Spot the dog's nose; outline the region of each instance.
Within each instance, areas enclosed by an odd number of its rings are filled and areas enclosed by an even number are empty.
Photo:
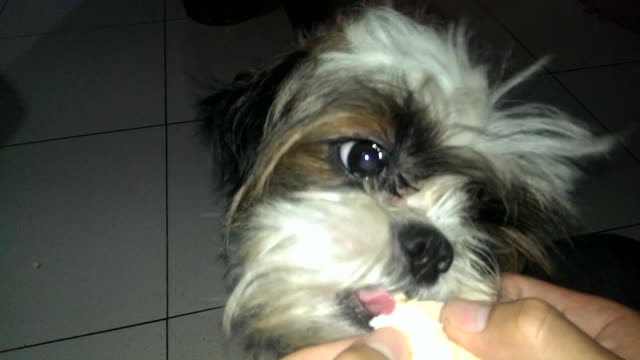
[[[398,236],[402,251],[405,253],[409,263],[410,272],[417,282],[427,285],[432,284],[437,280],[440,275],[448,270],[453,260],[453,248],[445,236],[439,231],[432,226],[416,222],[402,225],[399,230]]]

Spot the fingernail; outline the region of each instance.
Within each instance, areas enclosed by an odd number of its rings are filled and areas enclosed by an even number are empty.
[[[440,315],[440,320],[444,325],[453,326],[466,332],[477,333],[483,331],[485,327],[492,307],[490,303],[486,302],[462,300],[453,300],[444,305]]]
[[[409,350],[408,340],[406,338],[399,330],[387,327],[376,330],[365,338],[366,345],[377,351],[388,359],[391,360],[404,360],[408,358]]]

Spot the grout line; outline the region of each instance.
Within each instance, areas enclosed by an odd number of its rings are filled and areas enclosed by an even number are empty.
[[[193,119],[191,120],[183,120],[171,122],[168,122],[168,125],[174,125],[190,123],[201,122],[205,120],[199,119]]]
[[[164,21],[168,23],[171,22],[188,21],[195,23],[197,23],[189,17],[187,16],[183,16],[185,17],[174,17],[168,18]]]
[[[622,226],[620,226],[596,232],[599,233],[613,231],[628,228],[638,226],[640,226],[640,222],[636,223]]]
[[[588,66],[579,67],[575,68],[559,70],[554,71],[550,71],[551,74],[560,74],[573,72],[585,70],[599,69],[604,68],[615,67],[627,65],[640,64],[640,60],[632,60],[628,61],[625,61],[607,64],[594,65]]]
[[[25,38],[42,36],[49,35],[67,34],[78,33],[85,33],[89,32],[107,30],[111,30],[133,26],[138,26],[156,24],[163,23],[165,20],[152,20],[150,21],[145,21],[129,23],[125,24],[113,25],[108,25],[92,27],[73,29],[69,29],[53,31],[48,31],[31,33],[5,36],[0,36],[0,41],[5,40],[11,40]]]
[[[3,40],[13,40],[17,39],[50,35],[81,33],[93,32],[94,31],[111,30],[133,26],[138,26],[155,24],[182,21],[193,21],[187,16],[185,17],[174,17],[163,20],[156,20],[136,22],[116,25],[106,25],[102,26],[73,29],[69,29],[53,31],[49,31],[12,35],[6,35],[0,36],[0,42]]]
[[[537,55],[525,45],[507,25],[502,21],[481,1],[475,1],[484,11],[492,19],[506,32],[508,33],[512,40],[523,48],[527,54],[535,60],[542,58]],[[619,66],[640,63],[640,59],[638,60],[633,60],[588,66],[552,71],[545,65],[544,67],[545,73],[549,75],[585,70]]]
[[[194,123],[204,121],[199,119],[179,121],[175,122],[168,122],[165,118],[165,124],[161,124],[121,129],[90,133],[85,134],[73,135],[61,137],[39,140],[25,142],[5,145],[0,145],[0,149],[20,146],[37,144],[41,143],[72,139],[92,136],[109,134],[129,131],[133,131],[152,128],[185,124],[190,123]]]
[[[544,72],[553,78],[555,82],[561,86],[595,121],[611,135],[615,138],[619,147],[625,150],[638,165],[640,165],[640,159],[621,141],[615,136],[613,131],[607,126],[587,107],[585,103],[578,98],[565,84],[560,81],[556,74],[561,72],[553,72],[549,70],[547,66],[544,66]],[[539,59],[515,34],[496,16],[480,1],[476,1],[494,21],[500,25],[504,31],[506,31],[516,43],[520,45],[527,53],[535,59]],[[619,63],[616,65],[623,65],[626,63]],[[640,61],[629,62],[632,63],[640,62]],[[607,65],[603,65],[602,67],[609,66]],[[580,70],[579,68],[574,71]]]
[[[541,57],[535,54],[512,32],[510,28],[495,15],[482,1],[476,0],[476,4],[483,9],[486,14],[502,28],[506,32],[507,32],[510,37],[514,42],[522,47],[522,48],[534,61],[540,59]],[[546,66],[544,68],[546,71]]]
[[[0,145],[0,149],[20,146],[36,144],[55,141],[71,139],[101,135],[131,131],[146,129],[155,128],[165,126],[165,124],[155,124],[157,125],[152,125],[137,127],[121,129],[98,132],[83,134],[67,136],[62,137],[39,140],[25,142],[13,144]]]
[[[617,146],[615,147],[623,149],[635,162],[640,167],[640,160],[626,145],[619,137],[615,135],[616,133],[609,128],[599,117],[595,115],[585,103],[577,96],[553,73],[548,74],[554,79],[556,83],[560,85],[583,109],[601,125],[603,129],[616,140]]]
[[[170,287],[170,264],[169,251],[170,247],[169,240],[169,159],[168,122],[168,98],[167,83],[168,79],[167,74],[167,24],[166,20],[167,14],[167,1],[165,0],[163,2],[163,77],[164,119],[164,137],[165,177],[165,316],[169,319],[170,305],[170,297],[169,293]],[[170,328],[169,321],[165,321],[165,359],[169,360],[170,342]]]
[[[165,321],[168,319],[162,318],[154,320],[138,323],[122,326],[105,330],[101,330],[78,335],[71,336],[48,341],[42,342],[26,345],[21,346],[4,350],[0,350],[0,354],[34,347],[39,346],[52,344],[61,342],[71,340],[112,332],[151,324],[160,322],[161,321]]]
[[[8,349],[0,350],[0,354],[41,346],[62,342],[69,340],[74,340],[87,337],[133,328],[152,324],[164,321],[167,325],[170,319],[171,320],[220,309],[224,308],[224,306],[218,306],[214,307],[202,309],[158,319],[111,328],[105,330],[101,330],[52,340],[20,346]]]
[[[196,310],[171,316],[171,317],[168,318],[169,320],[184,317],[202,313],[211,311],[216,310],[223,309],[225,305],[220,305],[222,306],[217,306],[209,308],[202,309],[200,310]]]
[[[637,226],[640,226],[640,222],[638,223],[615,227],[603,230],[596,231],[588,233],[587,233],[580,235],[576,235],[578,236],[582,236],[594,234],[599,234],[613,231],[618,230],[629,228]]]

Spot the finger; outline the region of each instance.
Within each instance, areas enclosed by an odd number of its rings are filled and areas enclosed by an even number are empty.
[[[595,337],[607,324],[629,311],[621,305],[606,299],[573,291],[532,278],[521,275],[511,274],[504,274],[502,283],[504,296],[512,300],[528,298],[538,298],[550,304],[563,314],[572,322],[590,336]]]
[[[394,328],[388,327],[384,327],[376,330],[364,338],[365,345],[384,355],[385,358],[391,360],[407,360],[411,358],[411,349],[407,337],[400,331]]]
[[[492,307],[490,304],[465,301],[453,301],[446,304],[442,311],[444,330],[451,340],[462,346],[479,358],[496,360],[505,359],[542,360],[565,359],[620,359],[601,346],[569,321],[553,307],[542,301],[534,299],[527,299],[513,302],[496,304]]]
[[[309,347],[286,356],[282,360],[329,360],[333,359],[338,360],[366,359],[367,360],[381,360],[385,359],[394,360],[406,360],[410,359],[411,353],[410,347],[407,339],[399,330],[387,327],[379,329],[361,338],[352,338],[321,345]]]
[[[355,342],[357,338],[351,338],[326,344],[318,345],[306,348],[290,354],[280,360],[308,360],[310,359],[325,360],[333,359]]]
[[[378,351],[370,347],[363,341],[356,341],[350,346],[336,357],[335,356],[335,360],[389,360],[386,356]]]
[[[411,356],[411,352],[408,341],[405,335],[398,330],[390,327],[381,328],[354,342],[344,351],[337,356],[334,360],[408,360]]]

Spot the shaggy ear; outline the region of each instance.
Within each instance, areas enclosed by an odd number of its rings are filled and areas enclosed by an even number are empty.
[[[307,56],[305,51],[297,51],[287,56],[274,66],[261,71],[249,72],[238,74],[233,82],[227,86],[219,89],[211,95],[203,99],[199,104],[199,113],[197,119],[203,121],[203,128],[207,136],[211,138],[213,154],[216,165],[220,172],[219,180],[221,184],[230,186],[231,194],[235,193],[244,182],[254,166],[263,136],[266,121],[279,90],[288,77]]]

